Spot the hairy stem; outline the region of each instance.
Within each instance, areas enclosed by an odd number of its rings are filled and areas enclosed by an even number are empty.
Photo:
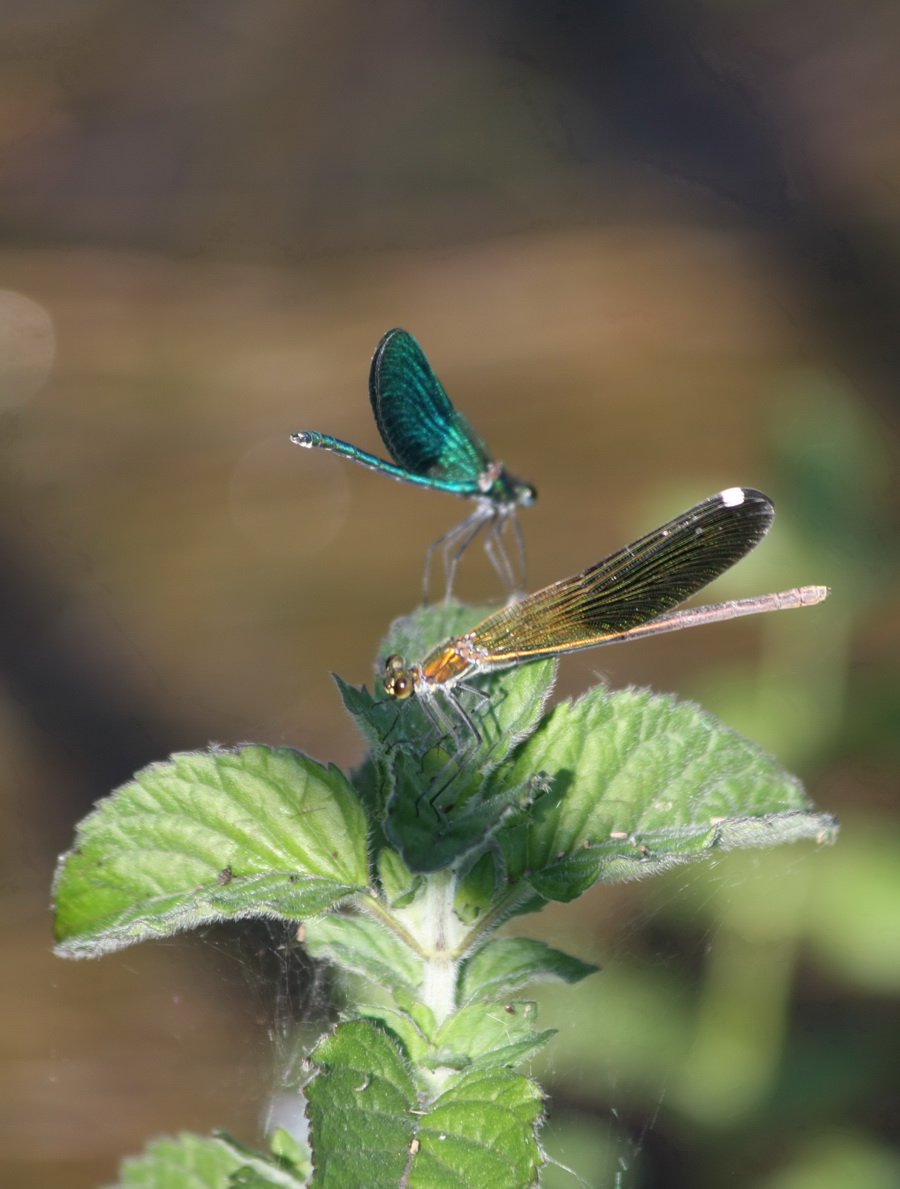
[[[452,871],[435,873],[427,879],[423,894],[416,905],[419,924],[418,935],[425,968],[422,990],[422,1000],[431,1010],[439,1025],[455,1010],[459,944],[465,931],[452,909],[456,888],[456,877]]]

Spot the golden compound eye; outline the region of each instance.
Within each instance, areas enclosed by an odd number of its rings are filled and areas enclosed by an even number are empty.
[[[393,654],[386,659],[384,670],[383,685],[387,694],[393,698],[402,700],[409,697],[413,691],[413,682],[402,658],[399,654]]]
[[[386,676],[384,680],[384,687],[389,696],[401,700],[409,697],[412,692],[413,686],[412,682],[406,673],[391,673]]]

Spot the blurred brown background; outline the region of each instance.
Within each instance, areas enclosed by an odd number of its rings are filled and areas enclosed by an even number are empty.
[[[463,515],[463,505],[290,445],[290,431],[313,427],[377,450],[365,385],[370,353],[385,329],[400,324],[417,335],[452,397],[511,469],[537,485],[541,500],[522,515],[532,588],[572,573],[699,498],[736,483],[763,487],[780,510],[771,538],[720,585],[725,596],[818,582],[834,589],[825,607],[582,654],[563,663],[560,693],[636,681],[695,698],[772,749],[845,824],[837,848],[743,856],[641,885],[603,889],[521,925],[605,966],[580,989],[546,997],[543,1025],[561,1027],[541,1074],[551,1095],[547,1148],[592,1187],[886,1188],[900,1183],[898,758],[896,460],[900,359],[900,12],[890,0],[608,0],[463,0],[454,4],[200,0],[32,0],[0,6],[0,457],[0,712],[4,969],[0,998],[0,1180],[23,1189],[83,1189],[114,1180],[118,1160],[156,1134],[221,1125],[253,1143],[272,1088],[279,989],[259,985],[266,936],[247,932],[144,946],[88,964],[51,958],[47,899],[53,861],[92,802],[148,762],[209,741],[286,743],[346,765],[361,755],[328,673],[369,682],[378,641],[392,618],[417,604],[425,546]],[[462,565],[457,593],[481,602],[498,596],[497,580],[476,548]],[[578,1184],[557,1168],[547,1185]]]

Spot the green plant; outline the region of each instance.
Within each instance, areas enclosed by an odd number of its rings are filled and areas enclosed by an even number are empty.
[[[211,921],[260,916],[302,921],[310,953],[362,977],[375,993],[352,1007],[309,1055],[304,1083],[310,1139],[275,1133],[270,1153],[254,1153],[225,1136],[157,1141],[122,1167],[122,1186],[313,1186],[522,1187],[537,1184],[543,1159],[539,1138],[543,1096],[536,1083],[515,1069],[554,1035],[536,1027],[534,1004],[518,997],[527,982],[545,977],[574,983],[597,969],[540,942],[493,935],[504,921],[580,895],[595,882],[641,877],[720,849],[833,837],[834,819],[813,811],[799,783],[761,750],[694,705],[642,690],[592,689],[580,699],[543,711],[556,674],[552,659],[500,672],[483,680],[484,700],[465,695],[481,739],[437,737],[433,723],[415,699],[400,706],[337,680],[344,703],[371,746],[368,758],[350,777],[291,749],[256,746],[183,754],[143,770],[81,823],[75,848],[62,860],[56,882],[58,953],[86,957]],[[480,619],[479,610],[449,603],[396,622],[381,654],[417,655]]]

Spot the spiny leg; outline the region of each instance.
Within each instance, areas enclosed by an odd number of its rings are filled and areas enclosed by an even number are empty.
[[[524,593],[526,572],[524,541],[518,521],[515,506],[507,505],[496,509],[495,518],[485,542],[485,549],[496,571],[507,589],[511,602]],[[514,553],[515,563],[503,539],[503,534],[508,525],[515,544]]]
[[[382,737],[382,742],[389,754],[397,747],[402,747],[404,743],[417,743],[418,741],[411,738],[399,737],[392,743],[387,742],[396,729],[399,722],[403,716],[404,705],[401,701],[394,704],[395,713],[394,720],[386,731]]]
[[[518,520],[515,507],[509,510],[506,518],[510,523],[516,543],[516,549],[518,558],[520,582],[518,588],[519,592],[527,590],[526,579],[527,575],[524,539]]]
[[[429,804],[437,816],[440,816],[434,806],[434,801],[447,788],[470,755],[471,743],[467,747],[463,759],[459,756],[460,740],[458,725],[453,722],[451,717],[443,711],[436,699],[421,699],[423,709],[433,724],[435,730],[436,742],[431,746],[439,746],[444,739],[452,739],[456,747],[456,754],[449,754],[446,762],[437,774],[432,777],[427,786],[420,791],[415,800],[414,806],[417,817],[420,803],[436,782],[440,780],[448,771],[452,773],[429,798]],[[478,741],[481,737],[475,726],[455,700],[451,699],[463,719],[475,730]],[[424,759],[424,753],[420,758],[420,772]],[[481,745],[476,740],[475,747]]]
[[[498,575],[504,587],[510,595],[514,595],[518,589],[517,580],[514,568],[502,538],[502,531],[507,521],[514,513],[510,510],[502,509],[495,509],[492,521],[485,538],[485,551],[495,571]]]
[[[436,716],[431,702],[423,697],[411,701],[396,703],[397,713],[391,726],[383,738],[385,744],[405,713],[408,718],[410,713],[407,708],[416,705],[420,708],[427,718],[433,733],[433,741],[428,741],[426,750],[439,744],[448,734],[447,723]],[[394,740],[387,749],[388,753],[409,744],[423,744],[423,739],[405,735]]]
[[[460,715],[478,737],[477,749],[488,742],[469,714],[465,710],[459,701],[458,694],[464,692],[475,696],[481,699],[482,705],[492,701],[492,695],[486,691],[465,681],[459,681],[452,691],[446,691],[448,697],[453,693],[453,700]],[[493,751],[503,738],[502,734],[498,734],[490,744],[482,759],[487,760]],[[464,762],[468,761],[475,748],[470,748],[464,758]]]
[[[456,685],[456,689],[479,697],[483,702],[490,701],[491,695],[484,690],[465,681],[459,680]]]
[[[457,567],[462,556],[484,525],[491,517],[493,513],[480,507],[463,523],[467,527],[472,524],[467,533],[462,534],[462,541],[451,554],[451,544],[449,541],[443,550],[446,580],[445,601],[449,600]]]
[[[381,741],[383,745],[388,745],[388,740],[393,733],[399,722],[403,711],[402,703],[393,702],[393,706],[395,713],[393,720],[389,728],[382,736]],[[386,747],[389,752],[402,741],[398,740]],[[383,700],[388,702],[388,699]]]
[[[461,524],[457,524],[430,544],[426,551],[423,578],[423,606],[428,606],[428,600],[430,580],[431,562],[432,556],[437,549],[441,548],[448,539],[454,539],[464,525],[468,523],[468,517]]]
[[[428,797],[429,806],[439,818],[435,803],[456,777],[482,748],[484,744],[484,738],[476,722],[463,705],[456,691],[452,688],[441,691],[469,732],[469,740],[464,748],[460,747],[461,741],[451,717],[442,714],[447,724],[449,733],[453,738],[457,748],[456,754],[450,757],[443,770],[433,778],[432,784],[438,783],[442,777],[447,776]],[[488,701],[490,696],[474,687],[461,685],[456,687],[461,691],[477,693]],[[416,808],[424,795],[424,791],[416,801]]]
[[[475,533],[480,526],[482,514],[479,508],[443,534],[428,547],[426,554],[423,582],[423,604],[427,605],[430,580],[430,571],[432,555],[437,549],[441,549],[444,555],[444,563],[445,575],[447,570],[447,552],[454,547],[457,541],[467,533],[475,522]],[[449,597],[449,589],[452,584],[452,579],[445,594],[445,598]],[[463,550],[469,542],[468,540]]]

